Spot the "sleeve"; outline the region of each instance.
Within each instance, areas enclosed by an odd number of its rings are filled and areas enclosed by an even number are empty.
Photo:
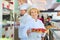
[[[24,28],[29,28],[29,23],[25,23],[24,25],[24,23],[20,23],[20,27],[21,29]]]
[[[41,37],[45,37],[46,33],[42,33],[41,36]]]
[[[24,21],[24,23],[21,22],[20,24],[20,28],[24,28],[24,26],[27,30],[31,25],[31,19],[29,15],[27,15],[23,18],[25,18]]]
[[[42,21],[40,21],[41,26],[44,30],[45,28],[45,27]]]
[[[44,25],[42,21],[40,21],[41,26],[44,30],[45,29]],[[41,36],[41,37],[45,37],[46,33],[42,33]]]
[[[27,30],[31,29],[31,22],[29,22],[25,24],[25,26]]]

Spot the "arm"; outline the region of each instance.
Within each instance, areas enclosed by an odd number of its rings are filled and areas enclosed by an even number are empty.
[[[31,32],[30,30],[27,30],[27,33],[28,37]]]
[[[43,32],[41,36],[42,40],[46,40],[45,39],[46,32]],[[40,21],[41,27],[44,29],[46,29],[42,21]]]
[[[42,37],[42,40],[44,40],[44,37]]]

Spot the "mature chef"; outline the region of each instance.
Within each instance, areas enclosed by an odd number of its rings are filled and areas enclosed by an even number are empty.
[[[22,5],[21,4],[19,8],[20,10],[20,26],[18,28],[18,34],[20,35],[18,35],[20,39],[21,40],[27,40],[27,35],[26,30],[27,32],[27,27],[25,25],[29,23],[31,19],[31,16],[27,13],[27,9],[31,6],[25,3]]]
[[[39,10],[34,6],[32,6],[29,11],[29,14],[32,18],[31,22],[27,25],[28,29],[27,33],[28,35],[28,40],[40,40],[44,39],[45,34],[44,31],[46,31],[46,30],[42,21],[38,19]]]

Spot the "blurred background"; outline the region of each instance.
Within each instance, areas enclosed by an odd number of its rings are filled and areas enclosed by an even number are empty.
[[[13,14],[14,5],[12,4],[14,4],[13,1],[14,0],[2,0],[2,38],[6,38],[6,40],[14,40],[14,25],[13,27],[14,22],[12,21],[14,21]]]
[[[1,13],[2,9],[2,4],[1,6],[2,0],[0,0],[0,39],[2,36],[2,11]]]

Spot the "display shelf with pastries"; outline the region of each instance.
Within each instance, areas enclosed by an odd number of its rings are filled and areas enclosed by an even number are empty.
[[[13,23],[14,25],[13,16],[13,0],[3,0],[2,3],[2,8],[3,6],[2,13],[3,13],[2,16],[2,39],[5,40],[14,40],[14,28]]]

